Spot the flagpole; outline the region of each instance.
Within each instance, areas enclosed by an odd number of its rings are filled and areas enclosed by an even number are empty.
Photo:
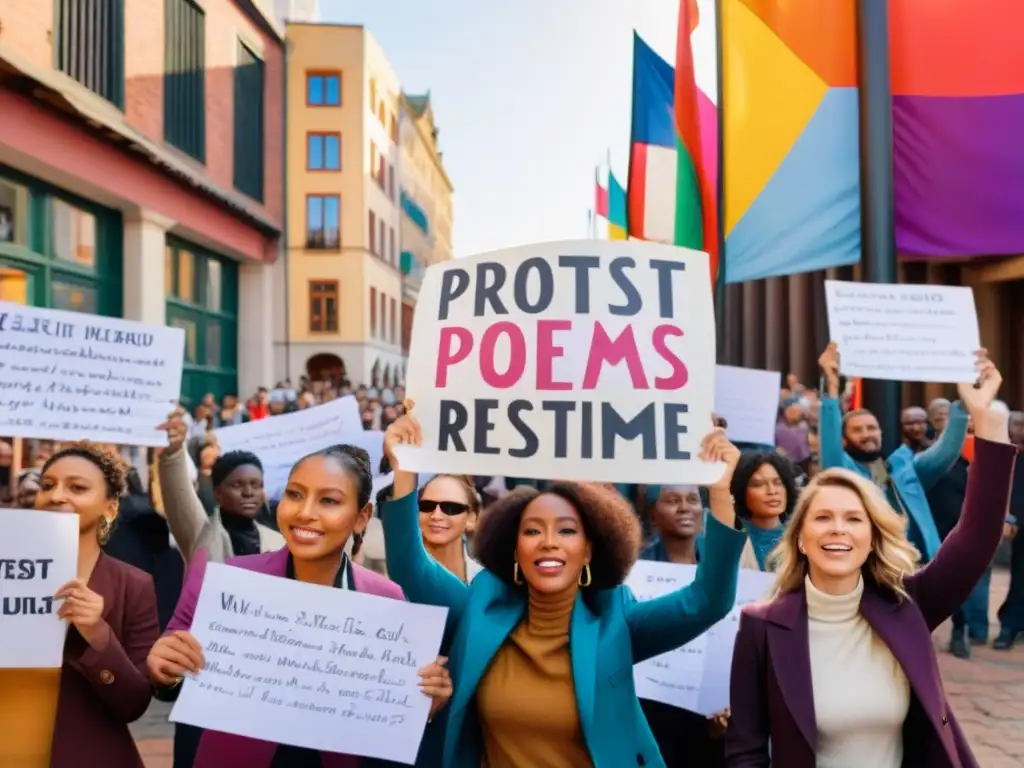
[[[897,277],[894,213],[894,182],[892,172],[893,155],[888,13],[886,0],[858,0],[857,11],[860,165],[863,281],[875,283],[896,283]],[[901,391],[900,382],[867,379],[862,382],[863,402],[875,415],[882,428],[884,456],[899,447],[900,435],[899,411]]]
[[[716,54],[718,122],[717,141],[717,184],[715,204],[717,208],[717,231],[714,236],[718,238],[718,262],[713,301],[716,327],[716,358],[719,363],[728,364],[741,362],[728,359],[728,337],[729,327],[726,303],[726,261],[727,257],[723,192],[725,177],[724,119],[725,109],[723,79],[723,0],[717,0],[715,17],[717,43]]]

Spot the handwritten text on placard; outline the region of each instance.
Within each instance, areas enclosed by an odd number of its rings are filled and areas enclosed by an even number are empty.
[[[704,253],[652,243],[579,241],[524,246],[428,267],[417,304],[408,372],[409,397],[415,401],[423,433],[423,446],[399,446],[397,459],[410,470],[549,478],[642,482],[714,482],[723,468],[696,461],[701,440],[709,428],[713,403],[714,341],[708,258]]]
[[[132,445],[165,446],[166,434],[155,429],[166,417],[180,394],[185,332],[178,328],[146,325],[126,320],[0,302],[0,435],[61,440],[89,440]]]
[[[732,655],[741,606],[766,598],[775,575],[748,570],[739,570],[736,606],[725,618],[699,637],[677,649],[634,666],[634,682],[638,696],[709,716],[722,711],[729,705],[729,686]],[[627,583],[639,600],[649,600],[688,586],[695,579],[697,566],[639,560],[630,573]]]
[[[872,284],[826,281],[825,285],[830,336],[838,345],[841,373],[850,376],[887,380],[959,383],[972,381],[976,378],[974,353],[981,345],[972,288],[924,285]]]
[[[77,515],[33,510],[6,510],[0,510],[0,668],[56,668],[63,664],[63,649],[67,625],[55,615],[61,603],[52,597],[60,587],[76,576],[79,531]]]
[[[264,486],[269,498],[280,499],[292,467],[303,456],[339,443],[350,443],[367,450],[371,457],[372,468],[376,473],[383,453],[383,432],[364,433],[355,396],[346,396],[321,405],[287,414],[218,429],[215,434],[222,451],[243,450],[252,452],[260,458],[264,469]]]
[[[209,564],[190,631],[204,647],[206,666],[194,681],[186,681],[171,716],[174,721],[270,741],[328,751],[411,763],[415,760],[431,702],[418,688],[417,670],[437,658],[447,609],[296,582],[220,564]]]

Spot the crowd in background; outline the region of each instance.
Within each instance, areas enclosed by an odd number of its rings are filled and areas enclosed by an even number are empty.
[[[198,549],[216,549],[215,560],[279,548],[285,543],[277,528],[276,500],[264,497],[260,457],[237,450],[222,456],[214,430],[297,411],[349,395],[356,396],[364,430],[385,430],[404,413],[405,392],[402,384],[354,385],[346,379],[309,380],[303,376],[296,387],[286,380],[271,389],[261,388],[244,403],[232,395],[218,401],[211,393],[190,409],[181,403],[169,422],[170,445],[165,449],[114,448],[132,465],[117,522],[104,543],[105,552],[150,574],[155,580],[161,629],[169,624],[181,592],[187,562]],[[910,519],[909,537],[927,561],[960,519],[973,452],[970,423],[960,408],[944,399],[903,411],[901,447],[889,457],[881,457],[881,430],[873,413],[854,407],[850,391],[839,392],[834,360],[828,349],[822,357],[823,391],[805,386],[791,373],[780,393],[774,445],[739,445],[742,453],[730,483],[737,514],[748,535],[741,566],[762,571],[774,569],[770,555],[781,541],[801,488],[820,470],[842,465],[859,472],[887,491],[891,504]],[[543,488],[548,484],[527,478],[462,477],[441,476],[420,489],[421,532],[428,553],[467,583],[481,570],[469,547],[480,513],[521,485]],[[700,561],[709,506],[706,490],[693,487],[618,485],[616,490],[635,508],[644,535],[640,559],[693,564]],[[722,736],[729,714],[711,720],[646,700],[642,706],[671,766],[672,743],[684,744],[690,758],[699,747],[705,765],[717,765],[725,758]],[[0,439],[0,502],[7,507],[32,508],[39,489],[39,470],[60,446],[51,441],[26,439],[19,476],[11,478],[12,442]],[[1005,538],[1012,539],[1011,591],[1000,613],[1002,627],[994,646],[1008,650],[1024,632],[1024,545],[1016,541],[1016,513],[1024,510],[1024,472],[1016,472]],[[955,617],[950,651],[968,658],[971,644],[988,642],[988,574]],[[387,575],[380,521],[374,518],[348,549],[354,561]],[[1024,413],[1010,414],[1010,440],[1024,449]],[[179,728],[179,748],[190,751],[188,728]],[[377,492],[377,507],[391,495],[390,487]],[[689,737],[683,741],[668,738],[668,734],[684,729]],[[373,467],[374,474],[388,473],[389,466]],[[422,501],[428,487],[431,501]]]

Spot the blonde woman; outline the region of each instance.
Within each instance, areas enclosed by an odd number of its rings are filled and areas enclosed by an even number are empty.
[[[732,719],[727,735],[727,765],[731,767],[839,768],[844,767],[899,768],[904,765],[950,768],[977,766],[965,738],[948,707],[930,634],[962,604],[991,561],[1002,534],[1016,452],[1008,442],[1007,415],[990,408],[1002,379],[992,363],[980,352],[978,385],[960,385],[960,398],[976,424],[976,458],[970,473],[962,518],[929,565],[917,570],[918,553],[906,540],[906,520],[891,508],[871,480],[838,468],[819,473],[802,493],[778,550],[780,560],[773,600],[743,609],[734,652],[731,680]]]

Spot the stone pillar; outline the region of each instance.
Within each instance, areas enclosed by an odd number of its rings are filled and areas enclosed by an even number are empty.
[[[274,314],[271,310],[274,297],[273,265],[252,261],[240,263],[239,274],[238,354],[238,376],[239,396],[246,397],[255,392],[259,386],[271,387],[275,386],[273,345],[274,339]]]
[[[172,220],[148,210],[141,210],[134,213],[126,213],[124,217],[123,236],[123,318],[155,325],[166,325],[166,315],[165,254],[167,231],[175,224]]]

